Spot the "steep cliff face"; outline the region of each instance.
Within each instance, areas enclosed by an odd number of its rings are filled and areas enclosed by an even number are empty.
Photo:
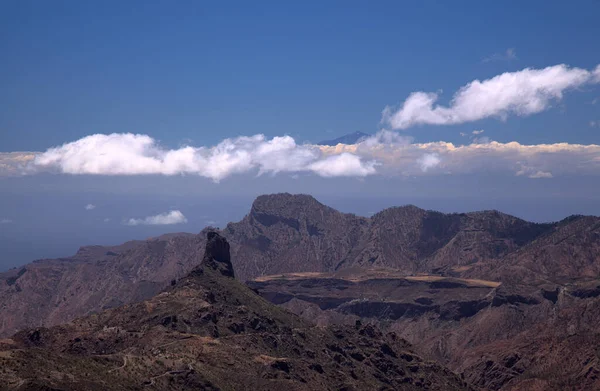
[[[313,327],[296,316],[266,301],[234,278],[227,243],[217,232],[209,233],[203,262],[173,286],[147,301],[110,310],[63,325],[22,331],[11,339],[0,341],[0,385],[6,390],[40,389],[67,390],[198,390],[242,389],[261,390],[313,390],[334,389],[357,390],[387,389],[402,390],[470,390],[465,382],[446,368],[423,359],[410,350],[410,346],[394,334],[383,334],[371,325],[326,329]]]
[[[258,197],[253,204],[250,212],[240,223],[229,223],[222,233],[232,242],[232,253],[237,274],[242,281],[261,275],[295,271],[324,271],[333,270],[340,266],[341,262],[350,256],[369,228],[369,219],[339,212],[320,203],[311,196],[301,195],[280,194]]]

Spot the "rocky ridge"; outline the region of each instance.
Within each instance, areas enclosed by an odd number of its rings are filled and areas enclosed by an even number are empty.
[[[499,281],[548,281],[563,282],[585,270],[588,276],[593,276],[600,264],[600,257],[597,250],[600,218],[576,216],[554,224],[534,224],[495,211],[449,214],[423,210],[413,206],[390,208],[368,218],[338,212],[307,195],[276,194],[257,197],[249,214],[237,223],[229,223],[220,233],[229,240],[236,277],[243,281],[264,275],[294,272],[333,272],[354,268],[393,268],[405,274],[424,273]],[[48,326],[68,321],[76,317],[152,297],[175,280],[185,276],[200,261],[206,233],[197,234],[171,234],[143,241],[135,241],[112,247],[92,246],[82,247],[74,257],[51,260],[40,260],[0,275],[0,336],[7,336],[24,327]],[[573,256],[578,260],[577,266],[571,262]]]

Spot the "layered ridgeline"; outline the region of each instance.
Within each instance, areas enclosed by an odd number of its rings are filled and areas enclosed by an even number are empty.
[[[421,272],[448,273],[461,273],[487,261],[499,259],[534,240],[541,235],[552,231],[556,225],[531,223],[496,211],[450,214],[424,210],[411,205],[386,209],[369,218],[339,212],[320,203],[311,196],[303,195],[277,194],[257,197],[250,212],[240,223],[229,223],[222,233],[231,240],[234,254],[244,254],[244,261],[235,265],[242,280],[268,274],[309,271],[320,272],[330,272],[351,267],[371,268],[376,267],[390,267],[407,274]]]
[[[600,219],[593,217],[573,217],[556,224],[535,224],[494,211],[454,214],[445,214],[407,206],[387,209],[369,218],[341,213],[306,195],[277,194],[257,197],[249,213],[241,222],[228,224],[220,233],[231,242],[233,261],[237,278],[243,281],[264,275],[292,272],[333,272],[351,268],[393,268],[403,274],[428,273],[459,277],[480,278],[498,281],[553,281],[561,283],[569,278],[594,275],[600,267],[600,254],[597,250]],[[10,335],[22,327],[48,326],[64,322],[79,316],[151,297],[172,282],[188,274],[199,261],[205,241],[205,233],[198,234],[172,234],[143,241],[135,241],[112,247],[90,246],[81,248],[75,256],[69,258],[37,261],[15,270],[0,274],[0,335]]]
[[[187,275],[158,295],[146,301],[109,310],[62,325],[21,331],[10,339],[0,340],[0,389],[15,390],[261,390],[469,390],[467,384],[452,372],[438,364],[424,360],[414,353],[408,344],[394,334],[383,334],[371,325],[356,324],[351,327],[320,328],[312,326],[298,317],[264,300],[253,291],[235,279],[227,241],[217,233],[209,232],[203,261]]]

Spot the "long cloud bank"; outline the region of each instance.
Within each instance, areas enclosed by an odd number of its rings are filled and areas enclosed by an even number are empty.
[[[298,145],[292,137],[286,136],[266,139],[264,135],[226,139],[212,147],[196,147],[188,146],[177,149],[163,149],[151,136],[136,134],[95,134],[50,150],[36,156],[33,162],[34,166],[70,174],[127,175],[160,174],[166,175],[193,174],[219,181],[230,175],[256,171],[260,174],[287,172],[312,172],[323,177],[346,176],[365,176],[375,173],[375,162],[363,160],[355,154],[343,153],[332,156],[325,156],[317,146]]]
[[[438,93],[420,91],[411,93],[398,109],[387,106],[383,111],[382,123],[392,129],[405,129],[417,125],[449,125],[466,123],[492,117],[506,119],[509,115],[526,116],[544,111],[550,107],[553,102],[561,100],[566,91],[592,84],[600,83],[600,64],[592,71],[579,68],[571,68],[563,64],[538,69],[527,68],[520,71],[504,73],[483,81],[475,80],[460,88],[454,95],[448,106],[435,105],[439,98]]]
[[[243,174],[252,175],[286,173],[290,174],[311,173],[324,177],[363,177],[371,175],[402,176],[446,175],[462,175],[482,173],[506,174],[536,179],[546,179],[567,175],[600,175],[600,145],[585,145],[564,143],[531,145],[524,145],[517,142],[503,143],[477,140],[465,146],[446,142],[412,143],[410,138],[391,131],[382,131],[359,143],[350,145],[340,144],[336,146],[299,145],[289,136],[268,139],[262,135],[227,139],[213,147],[196,147],[188,146],[176,149],[163,148],[151,136],[128,134],[94,135],[42,152],[0,153],[0,176],[26,175],[44,172],[79,175],[197,175],[217,182],[230,176]]]
[[[600,145],[587,145],[563,143],[530,145],[524,145],[517,142],[502,143],[493,141],[484,143],[476,142],[466,145],[457,145],[447,142],[378,144],[367,145],[363,143],[355,145],[339,145],[335,147],[323,147],[324,151],[334,154],[345,153],[355,153],[363,156],[367,155],[379,163],[378,175],[400,175],[409,176],[440,175],[507,174],[535,179],[545,179],[557,176],[600,175]]]

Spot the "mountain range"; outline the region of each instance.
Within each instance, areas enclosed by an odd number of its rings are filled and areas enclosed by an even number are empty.
[[[316,328],[289,312],[269,303],[235,279],[227,241],[215,232],[209,232],[203,259],[189,274],[156,296],[144,302],[123,306],[59,326],[21,331],[10,339],[0,340],[0,389],[17,390],[261,390],[370,390],[469,390],[467,384],[452,372],[436,363],[424,360],[413,352],[407,343],[392,333],[382,334],[374,326],[357,323],[352,327]]]
[[[257,197],[245,218],[218,231],[231,245],[231,264],[239,281],[244,281],[264,298],[321,326],[351,328],[358,321],[368,322],[407,341],[427,360],[434,360],[463,376],[472,386],[492,390],[600,389],[598,339],[600,280],[600,217],[572,216],[555,223],[535,224],[495,211],[448,214],[407,206],[386,209],[368,218],[339,212],[306,195],[275,194]],[[186,280],[201,261],[207,233],[214,229],[208,228],[199,234],[173,234],[111,247],[85,246],[70,258],[37,261],[0,275],[0,333],[7,337],[24,328],[56,325],[109,309],[146,300]]]

